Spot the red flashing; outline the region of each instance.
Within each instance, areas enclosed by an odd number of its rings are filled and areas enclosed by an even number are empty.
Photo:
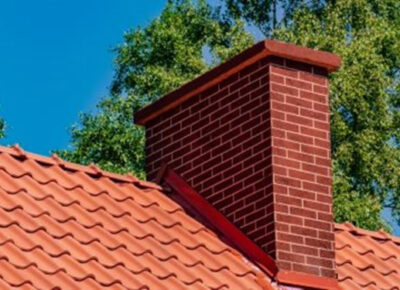
[[[272,278],[281,285],[288,285],[300,287],[306,287],[314,289],[325,289],[329,290],[340,289],[337,279],[333,278],[321,277],[314,275],[296,272],[281,270],[279,271],[275,261],[229,221],[205,199],[194,190],[176,173],[165,164],[161,168],[157,177],[157,182],[164,181],[186,202],[205,220],[220,231],[231,243],[245,254],[250,260],[261,268],[268,276]]]
[[[174,91],[166,95],[154,103],[146,107],[135,114],[134,119],[136,124],[143,125],[163,113],[182,103],[191,97],[227,78],[233,74],[266,56],[275,56],[317,66],[324,68],[329,72],[337,70],[341,64],[341,60],[339,56],[335,54],[303,47],[295,45],[272,40],[266,40],[256,44],[224,63],[218,66],[193,80]]]
[[[271,277],[274,277],[278,271],[275,261],[229,221],[218,211],[212,206],[201,196],[196,192],[177,174],[165,165],[161,169],[158,178],[164,181],[175,190],[177,194],[193,207],[204,219],[219,230],[229,241],[246,255],[247,255],[252,262],[257,264],[261,268]]]
[[[289,271],[284,271],[280,270],[276,276],[276,281],[280,284],[307,287],[316,289],[320,289],[333,290],[340,289],[337,279],[331,278],[321,277],[313,275],[295,272]]]

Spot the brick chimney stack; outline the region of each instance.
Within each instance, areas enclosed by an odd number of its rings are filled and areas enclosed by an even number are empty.
[[[154,179],[163,161],[167,162],[171,168],[185,179],[191,186],[251,239],[276,260],[279,270],[309,274],[316,276],[334,278],[336,274],[334,258],[334,225],[332,213],[332,198],[330,144],[328,73],[340,67],[340,58],[336,55],[280,42],[266,40],[255,45],[232,59],[164,97],[135,115],[135,122],[146,126],[147,173],[149,180]]]

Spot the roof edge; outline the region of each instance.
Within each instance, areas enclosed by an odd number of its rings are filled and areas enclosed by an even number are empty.
[[[155,183],[150,182],[143,180],[138,179],[137,177],[131,174],[124,174],[124,175],[103,170],[93,163],[89,165],[82,165],[77,163],[73,163],[62,159],[56,154],[52,154],[50,157],[28,152],[23,149],[17,144],[10,147],[0,146],[0,154],[8,154],[13,157],[26,159],[28,158],[40,163],[54,166],[58,166],[61,168],[74,171],[79,171],[89,175],[101,176],[105,177],[122,182],[132,183],[132,184],[150,189],[161,190],[162,188]],[[0,169],[4,168],[0,163]]]
[[[341,231],[346,231],[352,234],[353,234],[361,236],[368,236],[374,239],[382,241],[392,241],[393,243],[400,244],[400,237],[398,237],[388,233],[382,229],[375,231],[368,230],[360,228],[355,226],[349,222],[345,222],[341,224],[335,223],[335,230],[336,232]]]
[[[329,72],[337,70],[341,64],[341,59],[338,55],[331,53],[273,40],[264,40],[243,51],[243,52],[187,83],[139,111],[134,116],[134,122],[140,125],[144,125],[149,121],[169,110],[177,106],[193,96],[236,73],[245,67],[254,63],[265,56],[275,56],[309,64],[325,68]]]

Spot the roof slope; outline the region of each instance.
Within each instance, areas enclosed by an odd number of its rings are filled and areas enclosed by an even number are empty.
[[[123,176],[101,171],[95,166],[81,166],[63,161],[56,157],[44,157],[24,152],[18,147],[8,148],[0,147],[0,289],[24,287],[30,289],[59,287],[63,289],[103,289],[107,287],[114,289],[260,289],[265,277],[261,280],[259,270],[235,250],[223,242],[210,230],[187,215],[183,209],[165,195],[157,185],[139,180],[132,176]]]
[[[383,231],[373,232],[360,229],[348,223],[340,225],[336,225],[336,260],[339,282],[340,286],[344,289],[400,289],[400,238],[392,236]]]
[[[44,157],[24,152],[18,147],[8,148],[0,146],[0,289],[48,289],[57,287],[67,289],[262,289],[270,279],[234,249],[226,244],[213,232],[187,214],[184,209],[163,193],[158,185],[139,180],[129,175],[124,176],[102,171],[95,166],[81,166],[63,161],[56,157]],[[336,226],[336,259],[339,283],[342,289],[400,289],[400,238],[394,237],[382,231],[374,232],[363,230],[346,223]]]

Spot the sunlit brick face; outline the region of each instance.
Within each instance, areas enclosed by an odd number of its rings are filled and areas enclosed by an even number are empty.
[[[229,77],[219,83],[150,121],[146,125],[147,144],[146,149],[148,179],[154,179],[163,161],[179,174],[199,193],[263,249],[277,260],[279,269],[315,274],[319,276],[334,277],[334,245],[332,209],[329,108],[327,72],[321,68],[271,56],[260,60]]]

